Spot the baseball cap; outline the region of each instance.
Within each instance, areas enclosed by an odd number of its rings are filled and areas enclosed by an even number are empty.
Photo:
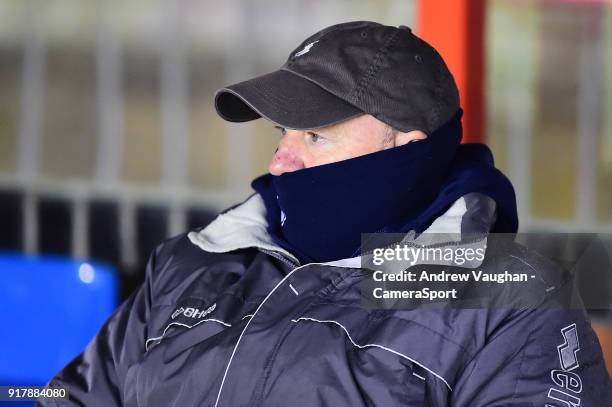
[[[324,127],[367,113],[401,131],[421,130],[430,134],[452,118],[459,109],[459,94],[453,77],[442,58],[433,47],[412,33],[411,29],[405,26],[395,27],[367,21],[355,21],[330,26],[309,37],[294,50],[280,69],[218,90],[215,96],[215,107],[220,117],[232,122],[244,122],[263,117],[283,127],[303,130]]]

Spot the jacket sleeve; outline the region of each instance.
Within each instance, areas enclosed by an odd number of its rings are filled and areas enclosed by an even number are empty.
[[[596,406],[612,406],[612,384],[605,365],[600,345],[584,309],[579,306],[568,306],[564,297],[575,295],[572,284],[568,283],[536,308],[519,311],[501,325],[463,371],[452,392],[451,406],[513,406],[518,407],[537,406],[560,407]]]
[[[62,369],[47,385],[67,388],[69,400],[38,399],[37,406],[73,406],[77,405],[94,406],[120,406],[125,395],[134,390],[123,386],[131,371],[130,367],[140,359],[144,351],[144,345],[152,298],[152,278],[158,252],[160,247],[150,256],[146,267],[145,281],[113,314],[105,323],[83,352]]]

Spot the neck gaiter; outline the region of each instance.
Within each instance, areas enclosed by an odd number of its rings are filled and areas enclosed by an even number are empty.
[[[451,120],[424,140],[334,163],[312,167],[276,176],[267,174],[254,180],[252,186],[263,197],[267,210],[268,230],[276,242],[293,253],[302,262],[325,262],[358,255],[361,244],[361,233],[374,233],[386,228],[395,228],[418,216],[435,198],[444,180],[462,135],[460,110]]]

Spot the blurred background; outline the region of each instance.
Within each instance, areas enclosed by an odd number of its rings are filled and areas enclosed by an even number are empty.
[[[302,40],[325,26],[349,20],[372,20],[391,25],[408,25],[433,43],[447,60],[460,86],[466,114],[466,140],[486,142],[493,149],[497,165],[512,181],[517,193],[521,231],[612,233],[612,2],[555,0],[349,0],[250,0],[0,0],[0,254],[15,262],[0,269],[3,279],[10,275],[0,307],[3,317],[17,304],[51,314],[50,302],[81,294],[105,310],[85,328],[71,350],[48,363],[62,366],[84,346],[117,303],[128,296],[141,281],[148,255],[161,240],[208,223],[220,210],[245,199],[251,193],[250,180],[264,172],[278,140],[277,131],[261,120],[244,124],[227,124],[214,113],[213,96],[217,88],[277,69]],[[29,283],[50,270],[46,261],[62,262],[63,278],[80,282],[70,289],[41,287],[35,296]],[[68,326],[50,331],[25,329],[20,335],[68,338],[76,333]],[[593,313],[602,341],[610,344],[608,308]],[[15,375],[0,370],[0,381],[7,383],[36,383],[42,379]],[[34,274],[14,272],[22,267],[39,270]],[[0,365],[15,367],[0,355]],[[69,308],[86,314],[84,305]],[[443,37],[449,26],[456,31]]]

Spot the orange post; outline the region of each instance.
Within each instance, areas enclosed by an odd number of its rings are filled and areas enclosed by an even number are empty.
[[[612,326],[604,324],[593,323],[592,325],[594,330],[596,333],[601,344],[604,358],[608,372],[608,373],[612,378]]]
[[[464,110],[463,122],[464,132],[463,142],[483,142],[485,125],[485,106],[484,102],[485,66],[484,29],[486,0],[417,0],[417,34],[437,49],[446,62],[455,79],[460,92],[461,104]]]

